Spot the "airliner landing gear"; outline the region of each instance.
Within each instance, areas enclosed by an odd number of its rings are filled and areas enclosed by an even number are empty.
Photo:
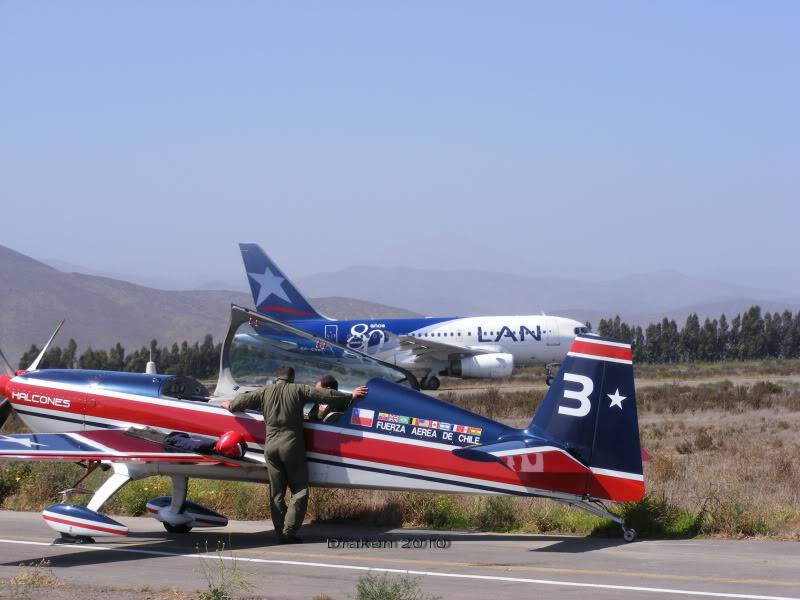
[[[546,380],[546,384],[549,388],[554,380],[554,376],[551,369],[559,366],[559,363],[551,363],[545,365]]]
[[[438,377],[434,376],[427,376],[422,379],[420,383],[421,389],[426,390],[437,390],[440,386],[440,381]]]

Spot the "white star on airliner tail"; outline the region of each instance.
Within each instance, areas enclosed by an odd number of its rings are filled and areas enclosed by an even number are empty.
[[[8,436],[2,435],[0,437],[0,441],[2,441],[19,444],[27,447],[31,449],[33,445],[46,447],[46,445],[34,442],[29,439],[25,438],[13,438]]]
[[[620,395],[618,387],[614,394],[606,394],[611,399],[611,403],[609,408],[616,406],[622,411],[622,401],[626,399],[626,397]]]
[[[273,295],[277,296],[283,299],[287,302],[292,302],[281,285],[286,279],[273,274],[268,266],[263,274],[253,273],[248,273],[248,277],[260,285],[256,307],[258,307],[268,298]]]

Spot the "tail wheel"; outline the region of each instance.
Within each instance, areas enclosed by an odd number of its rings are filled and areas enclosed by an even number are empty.
[[[192,527],[188,525],[172,525],[168,523],[164,522],[163,525],[166,531],[170,533],[179,534],[185,534],[189,533],[192,529]]]
[[[625,542],[632,542],[636,540],[637,536],[636,531],[632,529],[624,529],[623,532],[623,538]]]

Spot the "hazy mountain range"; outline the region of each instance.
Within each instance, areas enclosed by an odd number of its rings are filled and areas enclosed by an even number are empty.
[[[534,314],[542,312],[571,317],[596,324],[601,318],[618,314],[630,322],[645,324],[666,316],[682,321],[693,311],[702,316],[715,317],[724,312],[729,316],[756,304],[769,311],[800,308],[800,295],[791,296],[782,292],[766,290],[746,285],[690,276],[666,270],[614,279],[601,282],[563,278],[524,276],[473,270],[456,270],[446,271],[394,268],[353,267],[341,271],[317,274],[299,279],[296,283],[304,292],[313,296],[324,290],[330,294],[355,296],[377,302],[385,302],[389,299],[396,304],[427,315]]]
[[[162,344],[185,340],[191,341],[200,340],[209,332],[218,340],[226,333],[230,303],[252,307],[252,299],[249,293],[229,291],[166,291],[129,283],[121,280],[79,273],[66,273],[0,245],[0,280],[3,284],[0,294],[0,347],[15,367],[19,357],[33,343],[42,346],[60,319],[65,318],[66,322],[55,343],[64,345],[70,337],[75,338],[80,348],[91,346],[105,349],[119,341],[128,349],[138,348],[155,338]],[[410,311],[363,301],[329,296],[312,300],[314,304],[327,315],[337,318],[361,316],[378,317],[399,317],[416,316]]]
[[[465,269],[442,270],[369,266],[359,266],[295,279],[295,283],[322,313],[335,318],[429,316],[465,316],[483,314],[535,314],[541,312],[569,316],[596,324],[600,318],[618,314],[630,322],[644,324],[668,316],[682,322],[690,312],[715,317],[724,311],[729,317],[757,303],[767,311],[800,310],[800,295],[706,277],[691,276],[667,270],[597,282],[570,278],[526,276]],[[216,289],[168,291],[126,282],[123,276],[51,259],[51,266],[0,246],[0,277],[5,284],[0,294],[0,345],[14,361],[31,343],[41,344],[61,317],[68,319],[59,339],[63,343],[73,336],[82,348],[88,345],[105,348],[120,340],[126,347],[139,347],[155,337],[162,343],[201,339],[206,332],[218,338],[226,331],[229,303],[252,306],[241,264],[237,262],[215,282],[209,281],[207,287],[223,287],[227,281],[234,291]],[[783,289],[797,289],[789,281]],[[152,279],[168,284],[157,274]]]

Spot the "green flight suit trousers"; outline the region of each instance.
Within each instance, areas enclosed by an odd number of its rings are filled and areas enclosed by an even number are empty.
[[[306,513],[308,501],[308,470],[302,431],[298,433],[292,430],[270,431],[265,451],[270,487],[270,507],[272,521],[277,535],[296,535],[302,524]],[[292,494],[287,508],[285,499],[287,487]]]

